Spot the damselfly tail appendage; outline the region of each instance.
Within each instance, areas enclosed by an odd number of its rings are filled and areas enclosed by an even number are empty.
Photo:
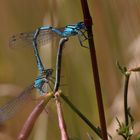
[[[0,107],[0,122],[3,122],[10,118],[18,111],[19,111],[23,104],[24,105],[31,97],[31,92],[34,88],[33,84],[34,85],[33,83],[32,85],[31,85],[28,87],[21,93],[15,98],[11,100],[7,103],[4,105]]]

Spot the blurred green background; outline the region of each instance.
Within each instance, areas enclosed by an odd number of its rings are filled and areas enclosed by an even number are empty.
[[[90,11],[93,18],[94,26],[93,24],[94,38],[96,47],[97,57],[99,67],[100,77],[103,94],[108,130],[113,136],[113,140],[117,140],[122,138],[117,136],[115,130],[118,123],[113,119],[117,116],[121,119],[123,119],[123,97],[122,93],[123,89],[123,77],[116,66],[116,59],[122,64],[126,66],[133,67],[139,65],[140,37],[139,38],[140,30],[140,1],[136,0],[110,0],[106,1],[102,0],[88,0]],[[44,25],[52,25],[56,27],[61,27],[70,24],[76,23],[83,20],[81,8],[80,0],[26,0],[23,1],[19,0],[1,0],[0,9],[0,17],[1,19],[0,26],[0,88],[1,104],[19,94],[19,92],[32,83],[36,77],[38,73],[36,66],[35,58],[33,54],[33,49],[29,46],[22,48],[18,47],[17,49],[11,49],[8,44],[10,36],[22,32],[34,31],[38,27]],[[62,73],[63,77],[61,82],[67,85],[61,88],[66,96],[95,124],[99,126],[98,112],[96,103],[96,99],[94,91],[94,84],[93,80],[89,53],[89,49],[81,48],[77,38],[71,38],[67,44],[63,52]],[[60,134],[58,126],[55,102],[51,101],[47,107],[48,113],[43,112],[39,118],[29,139],[30,140],[60,140]],[[88,139],[87,132],[96,137],[89,127],[84,124],[72,111],[65,103],[62,103],[69,136],[72,138],[79,138],[79,140],[84,140]],[[22,111],[15,116],[15,117],[0,125],[0,140],[15,140],[28,114],[30,112],[25,110],[29,107],[24,107]],[[130,91],[130,103],[135,120],[137,121],[135,129],[136,134],[138,134],[140,126],[139,121],[140,114],[138,110],[139,104],[139,75],[133,74],[131,79],[129,91]],[[44,65],[48,68],[55,68],[56,48],[58,41],[53,41],[39,49]],[[27,105],[32,107],[34,105]]]

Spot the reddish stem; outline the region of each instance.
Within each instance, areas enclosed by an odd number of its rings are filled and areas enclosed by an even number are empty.
[[[17,139],[20,140],[27,140],[27,139],[29,136],[38,117],[43,110],[50,99],[52,98],[53,94],[49,93],[48,93],[45,98],[46,99],[43,99],[41,100],[30,114],[23,127],[22,130],[21,130],[19,135]]]
[[[58,91],[57,93],[56,91],[55,96],[56,102],[57,112],[58,116],[59,128],[61,132],[61,140],[68,140],[68,135],[65,122],[62,110],[61,103],[59,97],[60,96]]]
[[[87,0],[81,0],[82,7],[84,18],[84,22],[87,29],[88,36],[88,40],[90,52],[91,60],[92,64],[92,68],[94,77],[95,88],[96,92],[97,101],[99,113],[100,122],[102,135],[103,140],[107,140],[108,139],[107,137],[106,122],[105,118],[103,102],[101,89],[99,75],[97,62],[96,53],[93,37],[92,28],[92,18],[91,18],[87,2]]]

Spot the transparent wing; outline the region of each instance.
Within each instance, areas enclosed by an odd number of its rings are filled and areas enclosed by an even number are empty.
[[[9,45],[11,47],[15,47],[19,46],[19,47],[23,46],[21,47],[28,46],[32,46],[32,43],[35,31],[31,32],[28,32],[22,33],[15,35],[14,34],[11,38],[10,36]],[[53,37],[61,37],[56,33],[54,32],[50,29],[46,30],[41,30],[38,37],[37,41],[39,46],[41,46],[47,43],[49,43],[49,41],[51,41]],[[63,28],[60,28],[61,31]]]
[[[20,95],[15,98],[11,100],[7,103],[4,105],[0,107],[0,122],[3,122],[12,117],[16,111],[18,111],[23,104],[24,103],[28,100],[31,94],[30,94],[31,92],[34,88],[34,84],[31,85],[25,89],[25,90],[20,93]]]
[[[11,36],[9,40],[9,46],[12,47],[23,46],[21,47],[25,46],[29,46],[32,45],[32,41],[34,33],[35,32],[30,32],[26,33],[22,33]]]

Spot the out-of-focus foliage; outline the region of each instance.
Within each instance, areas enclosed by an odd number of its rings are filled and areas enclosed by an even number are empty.
[[[116,131],[114,127],[117,123],[113,117],[119,116],[121,119],[123,115],[123,103],[121,74],[116,66],[116,60],[117,60],[127,66],[136,66],[139,62],[139,49],[140,39],[139,35],[140,31],[139,27],[140,21],[140,2],[137,0],[127,0],[129,1],[121,0],[110,0],[106,1],[102,0],[88,0],[91,14],[94,22],[93,28],[98,62],[101,82],[107,119],[107,125],[108,123],[110,133],[114,135],[114,140],[119,138],[115,136]],[[13,50],[8,47],[8,40],[11,35],[22,32],[31,31],[42,25],[65,26],[65,25],[75,23],[82,20],[82,14],[80,0],[22,0],[2,0],[0,6],[0,18],[1,16],[0,29],[0,82],[5,85],[0,87],[1,103],[6,102],[5,97],[16,95],[20,88],[18,87],[26,87],[36,78],[37,70],[32,48],[31,47],[14,49]],[[81,48],[77,39],[71,38],[64,49],[62,67],[62,83],[67,84],[68,85],[61,88],[65,94],[94,124],[99,125],[98,114],[94,90],[94,85],[92,75],[89,52],[88,49]],[[35,129],[29,139],[32,140],[37,140],[39,139],[44,140],[48,139],[55,140],[60,140],[60,135],[58,126],[56,110],[54,101],[52,101],[47,108],[48,114],[44,112],[41,114],[40,118],[36,123]],[[63,103],[64,115],[66,120],[69,137],[73,138],[75,137],[83,140],[88,139],[87,132],[88,132],[94,136],[94,134],[71,110],[65,103]],[[17,115],[11,120],[1,125],[0,139],[7,140],[15,139],[15,138],[20,130],[27,115],[22,118],[21,116]],[[139,118],[139,113],[136,109],[139,105],[136,99],[139,99],[139,78],[134,75],[131,80],[129,92],[130,90],[130,102],[132,107],[133,113],[136,118]],[[50,44],[41,48],[40,51],[43,61],[46,66],[55,68],[56,48],[56,44],[55,41]],[[136,133],[139,133],[139,122],[136,125]]]

